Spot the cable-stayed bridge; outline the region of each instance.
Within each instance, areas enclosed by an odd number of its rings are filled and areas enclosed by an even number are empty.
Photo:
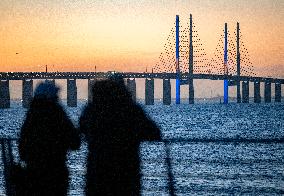
[[[198,32],[191,15],[185,27],[180,22],[179,16],[177,14],[174,26],[171,30],[164,46],[164,49],[159,56],[159,60],[152,70],[152,73],[140,73],[126,72],[120,73],[127,81],[128,88],[132,92],[134,100],[136,97],[136,83],[135,78],[145,78],[145,104],[149,105],[154,104],[154,79],[163,79],[163,103],[167,105],[171,104],[172,97],[171,92],[171,80],[176,80],[176,104],[180,104],[180,85],[188,85],[189,91],[189,104],[194,104],[194,79],[224,80],[224,104],[228,103],[228,87],[237,87],[237,102],[249,103],[249,83],[254,82],[254,103],[261,103],[260,83],[264,82],[264,102],[271,102],[271,92],[272,84],[275,84],[275,102],[281,102],[281,85],[284,84],[284,79],[278,78],[259,77],[255,74],[253,65],[250,61],[249,53],[242,38],[243,36],[241,32],[239,23],[237,23],[235,31],[229,31],[226,23],[225,23],[223,32],[219,39],[213,58],[208,58],[203,45],[202,41],[199,37]],[[33,79],[46,79],[50,80],[63,79],[67,79],[67,102],[68,106],[77,106],[77,92],[76,79],[88,79],[88,86],[89,92],[88,99],[91,99],[90,89],[95,80],[109,77],[113,72],[44,72],[0,72],[0,108],[5,108],[10,107],[10,101],[9,80],[23,80],[23,85],[22,92],[23,106],[27,108],[33,94]]]

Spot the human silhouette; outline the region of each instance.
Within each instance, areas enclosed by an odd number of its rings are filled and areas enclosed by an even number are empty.
[[[88,104],[84,110],[80,119],[80,130],[84,133],[88,143],[88,151],[87,171],[85,192],[87,196],[96,195],[104,195],[108,196],[117,195],[140,195],[140,170],[139,147],[140,142],[158,140],[162,137],[159,129],[153,121],[146,115],[141,107],[135,103],[126,87],[122,78],[118,76],[105,80],[96,82],[93,87],[93,98],[92,102]]]
[[[68,183],[68,170],[65,162],[66,160],[66,155],[68,150],[77,150],[80,146],[80,138],[79,131],[74,126],[59,103],[58,100],[58,92],[59,88],[49,81],[42,82],[44,83],[39,84],[35,91],[33,100],[31,102],[29,110],[27,111],[26,118],[21,129],[19,144],[19,151],[20,159],[26,164],[27,176],[25,184],[25,191],[20,195],[67,195]]]

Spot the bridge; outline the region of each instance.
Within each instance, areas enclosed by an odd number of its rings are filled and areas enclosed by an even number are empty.
[[[275,84],[275,102],[281,102],[281,85],[284,84],[284,79],[267,77],[257,77],[254,72],[252,63],[250,62],[248,52],[242,40],[239,23],[237,23],[236,33],[234,32],[236,43],[232,37],[225,22],[224,33],[220,38],[216,50],[215,57],[211,59],[207,59],[201,41],[195,28],[191,13],[189,21],[184,29],[180,24],[179,15],[176,16],[175,26],[171,31],[166,43],[157,63],[151,73],[142,73],[126,72],[120,73],[127,81],[127,85],[136,101],[136,78],[145,78],[145,104],[150,105],[154,104],[154,79],[163,79],[163,102],[166,106],[171,104],[171,80],[176,80],[176,104],[180,104],[180,85],[188,85],[189,91],[189,104],[194,104],[194,79],[224,80],[224,103],[228,104],[228,88],[237,86],[237,103],[249,103],[249,83],[254,82],[254,103],[261,103],[260,83],[264,83],[264,101],[267,103],[271,102],[271,92],[272,84]],[[23,84],[22,93],[23,107],[28,107],[33,95],[33,80],[38,79],[45,79],[55,81],[57,79],[67,79],[67,105],[73,107],[77,107],[77,92],[76,79],[88,79],[88,100],[91,100],[91,87],[97,79],[101,79],[109,77],[114,72],[49,72],[0,72],[0,108],[10,108],[10,100],[9,81],[14,80],[22,80]]]
[[[0,72],[0,80],[23,80],[42,79],[46,79],[50,80],[55,79],[103,79],[109,77],[116,72]],[[229,75],[207,74],[192,74],[192,79],[199,79],[220,80],[224,80],[226,79],[232,81],[246,81],[255,82],[253,81],[264,82],[277,83],[284,84],[284,79],[281,79],[269,77],[243,76]],[[124,78],[136,78],[169,79],[176,79],[176,73],[149,73],[143,72],[145,73],[131,72],[118,72]],[[187,81],[190,77],[188,73],[181,73],[180,78],[183,82]]]

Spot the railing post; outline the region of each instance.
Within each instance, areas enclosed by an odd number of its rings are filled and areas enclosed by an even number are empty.
[[[174,178],[173,171],[172,173],[171,157],[170,148],[168,143],[167,142],[163,143],[165,144],[166,156],[166,161],[168,172],[168,183],[169,195],[171,196],[175,196]]]
[[[15,187],[11,182],[11,172],[12,166],[14,162],[13,157],[11,145],[11,141],[8,139],[1,139],[2,163],[3,161],[4,171],[4,175],[6,194],[8,196],[13,196],[16,194],[15,191]]]

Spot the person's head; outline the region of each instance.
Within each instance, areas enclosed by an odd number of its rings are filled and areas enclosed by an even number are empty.
[[[120,75],[122,74],[116,73],[113,74],[108,77],[108,79],[116,83],[120,86],[122,87],[126,87],[124,81],[123,77]]]
[[[120,105],[132,103],[132,99],[131,96],[124,83],[123,78],[119,77],[114,77],[116,78],[111,78],[104,80],[98,81],[94,84],[93,89],[93,104],[97,105],[106,106],[120,106]]]
[[[39,100],[44,100],[57,101],[58,99],[58,97],[59,87],[54,84],[54,82],[46,80],[45,81],[40,83],[36,88],[34,94],[34,99]]]

